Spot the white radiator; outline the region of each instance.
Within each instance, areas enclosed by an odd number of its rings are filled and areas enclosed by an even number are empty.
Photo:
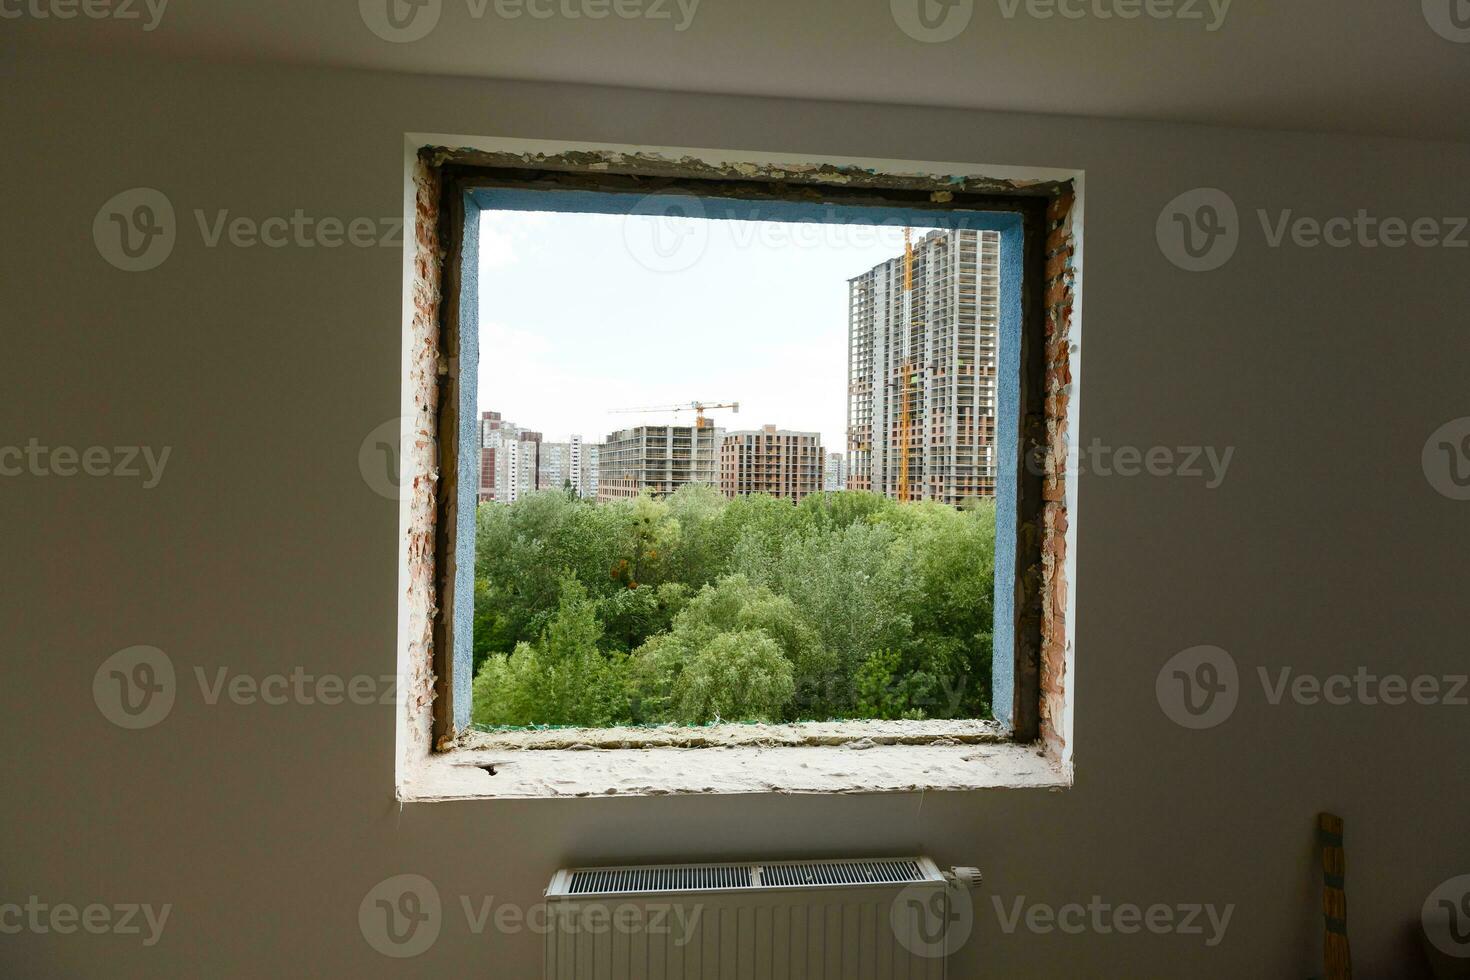
[[[545,947],[544,980],[899,980],[944,980],[948,929],[959,918],[951,882],[928,857],[567,869],[557,872],[546,892],[550,926]],[[958,869],[970,885],[979,875],[971,869]],[[970,915],[966,893],[963,914]]]

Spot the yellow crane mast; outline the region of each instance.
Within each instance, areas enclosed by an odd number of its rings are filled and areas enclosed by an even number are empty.
[[[906,227],[903,232],[904,242],[904,286],[903,297],[904,325],[900,377],[899,469],[897,499],[901,502],[910,501],[911,408],[910,404],[912,380],[911,339],[916,320],[913,304],[913,266],[914,258],[910,228]]]

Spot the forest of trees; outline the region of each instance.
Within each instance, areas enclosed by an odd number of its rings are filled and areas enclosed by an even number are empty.
[[[995,507],[988,500],[960,509],[934,504],[900,504],[878,494],[851,491],[814,495],[798,503],[759,495],[728,500],[711,487],[691,484],[668,498],[595,503],[553,490],[479,507],[476,550],[474,722],[479,726],[651,724],[887,718],[990,718]]]

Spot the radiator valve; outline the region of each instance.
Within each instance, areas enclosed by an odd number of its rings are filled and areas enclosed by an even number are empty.
[[[947,877],[957,884],[973,890],[978,889],[981,885],[983,876],[979,869],[974,867],[952,867]]]

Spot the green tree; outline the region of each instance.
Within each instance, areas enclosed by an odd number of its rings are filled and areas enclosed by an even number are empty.
[[[668,497],[595,502],[554,490],[525,496],[513,504],[488,503],[478,508],[474,624],[476,722],[495,725],[684,722],[716,714],[797,719],[849,717],[981,717],[990,715],[995,515],[993,501],[971,501],[959,509],[931,503],[901,505],[879,494],[848,491],[809,496],[798,505],[762,494],[728,500],[710,487],[691,484]],[[752,679],[735,702],[691,692],[749,675]],[[784,671],[769,655],[768,640],[789,668],[792,692],[782,696]],[[735,675],[716,670],[715,655],[735,657]]]
[[[855,522],[827,533],[811,533],[788,539],[780,550],[770,578],[771,588],[788,599],[818,636],[825,653],[825,671],[816,676],[804,675],[799,681],[799,694],[810,717],[851,717],[857,714],[857,692],[853,682],[861,665],[878,650],[905,648],[913,642],[913,628],[908,595],[913,581],[894,551],[895,535],[891,529],[862,522]]]
[[[642,644],[650,637],[667,630],[676,615],[688,601],[690,589],[680,582],[666,582],[656,586],[646,585],[635,588],[620,588],[598,601],[598,614],[605,627],[605,648],[626,653]]]
[[[902,594],[912,623],[914,640],[898,673],[911,676],[926,675],[930,682],[924,696],[930,698],[929,714],[944,717],[989,717],[993,647],[995,508],[992,501],[982,501],[963,511],[931,503],[903,509],[910,524],[896,539],[895,555],[912,579],[912,587]]]
[[[793,678],[805,679],[807,687],[830,672],[831,664],[817,637],[791,601],[751,582],[742,575],[731,575],[703,589],[674,617],[670,631],[653,637],[633,654],[631,676],[639,711],[646,721],[690,721],[679,709],[677,692],[682,673],[722,634],[756,632],[772,641],[788,665]]]
[[[820,531],[827,531],[844,528],[859,522],[870,522],[898,506],[897,502],[883,495],[864,492],[837,491],[810,495],[804,498],[797,507],[798,515],[805,527]]]
[[[725,573],[729,559],[729,529],[722,517],[727,508],[727,498],[718,490],[706,484],[687,484],[667,498],[667,518],[671,526],[666,542],[667,552],[666,573],[669,578],[695,589],[712,582]]]
[[[792,665],[775,640],[760,629],[719,633],[707,642],[681,672],[673,690],[673,708],[675,716],[685,723],[702,724],[717,720],[771,721],[777,719],[794,692]]]
[[[520,642],[510,655],[498,654],[489,657],[475,679],[473,722],[486,726],[547,724],[552,725],[605,726],[626,717],[627,710],[622,693],[621,660],[605,657],[597,645],[603,633],[594,602],[574,577],[563,579],[557,611],[537,643]]]

